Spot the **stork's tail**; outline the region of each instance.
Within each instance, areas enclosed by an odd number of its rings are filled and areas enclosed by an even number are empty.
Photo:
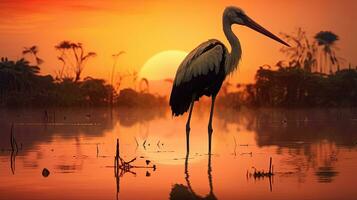
[[[172,115],[174,116],[178,116],[183,114],[188,111],[188,110],[193,99],[192,97],[192,93],[190,92],[191,88],[185,88],[189,86],[185,84],[178,85],[180,86],[175,86],[175,84],[174,84],[172,89],[170,97],[170,101],[169,103],[172,111]]]

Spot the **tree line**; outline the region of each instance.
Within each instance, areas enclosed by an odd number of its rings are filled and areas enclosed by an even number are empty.
[[[138,80],[137,72],[126,74],[120,74],[115,88],[113,82],[115,63],[114,63],[111,76],[111,84],[107,83],[104,79],[99,79],[91,77],[82,78],[82,73],[88,61],[97,55],[94,51],[87,52],[82,43],[77,43],[69,41],[63,41],[54,47],[59,52],[58,59],[62,64],[56,72],[55,76],[49,75],[40,75],[40,66],[45,62],[39,56],[39,49],[36,45],[29,47],[25,47],[22,52],[23,58],[16,60],[10,60],[5,57],[1,57],[0,62],[0,106],[110,106],[154,106],[163,105],[165,100],[164,97],[157,96],[149,93],[149,83],[147,79],[141,79],[140,84],[144,81],[145,89],[140,88],[138,92],[135,88],[127,88],[120,91],[120,82],[125,78],[130,78],[134,81]],[[118,54],[114,54],[113,57],[118,57]]]
[[[255,77],[255,83],[246,85],[237,85],[237,91],[225,94],[220,101],[221,105],[230,105],[238,108],[243,105],[254,106],[258,107],[262,106],[267,107],[340,107],[357,106],[357,66],[348,65],[344,64],[344,60],[337,56],[337,51],[336,42],[340,39],[337,35],[329,31],[322,31],[316,34],[312,41],[302,29],[298,29],[294,34],[283,34],[283,36],[291,45],[291,47],[284,47],[280,50],[287,56],[287,60],[277,62],[276,66],[263,65],[257,71]]]
[[[292,47],[282,47],[281,52],[285,54],[287,59],[277,62],[275,66],[263,65],[257,71],[255,77],[255,83],[245,85],[237,84],[233,93],[226,88],[234,87],[229,81],[224,83],[217,104],[237,108],[243,105],[259,107],[324,107],[357,106],[357,66],[346,65],[344,59],[338,57],[336,44],[340,38],[331,31],[320,31],[311,38],[300,28],[293,34],[282,34]],[[112,55],[114,60],[109,84],[104,80],[91,77],[81,78],[87,62],[97,55],[94,51],[86,51],[83,44],[69,41],[62,41],[54,47],[58,53],[57,57],[61,64],[54,76],[40,74],[40,67],[45,61],[39,57],[39,50],[37,46],[25,47],[22,52],[24,57],[18,60],[10,60],[4,57],[0,61],[0,106],[108,106],[106,105],[131,107],[142,106],[147,107],[167,105],[167,99],[162,96],[154,95],[149,92],[149,82],[146,78],[139,79],[137,71],[125,74],[119,73],[114,82],[114,74],[118,57],[125,52],[120,52]],[[130,88],[120,89],[123,79],[130,79],[134,86]]]

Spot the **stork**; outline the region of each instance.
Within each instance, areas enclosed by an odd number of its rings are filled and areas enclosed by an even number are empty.
[[[246,26],[262,34],[287,46],[290,46],[285,42],[261,26],[249,17],[241,8],[230,6],[225,8],[223,15],[223,31],[231,47],[230,53],[223,43],[215,39],[211,39],[201,44],[189,53],[179,66],[174,80],[169,103],[170,104],[173,116],[178,116],[183,114],[189,110],[186,126],[186,134],[187,152],[189,152],[189,145],[190,123],[194,102],[204,95],[211,97],[212,100],[208,125],[208,137],[209,155],[211,152],[211,139],[213,131],[212,122],[215,100],[223,82],[227,76],[236,70],[242,54],[241,44],[240,44],[239,40],[233,32],[231,26],[235,24]]]

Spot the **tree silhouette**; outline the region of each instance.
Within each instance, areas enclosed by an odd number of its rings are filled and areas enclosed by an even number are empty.
[[[107,99],[109,92],[110,94],[112,90],[112,86],[106,84],[104,79],[97,79],[90,77],[85,77],[83,81],[80,85],[81,92],[88,102],[92,105],[103,105],[109,100]]]
[[[66,63],[63,57],[62,56],[58,56],[57,59],[62,62],[62,66],[60,72],[59,70],[59,74],[57,78],[61,80],[63,79],[63,75],[66,64]]]
[[[113,98],[115,90],[113,84],[114,80],[114,76],[116,64],[119,57],[121,55],[125,53],[125,51],[119,51],[121,52],[112,55],[112,56],[114,60],[113,67],[112,65],[111,80],[111,85],[112,85],[114,90],[110,93],[110,105],[113,105]]]
[[[24,48],[22,52],[22,53],[24,56],[28,54],[32,55],[34,57],[37,64],[37,65],[41,65],[44,61],[37,56],[38,52],[39,51],[38,46],[34,45],[30,47],[24,47]]]
[[[34,83],[38,82],[38,76],[40,69],[38,66],[31,66],[28,61],[22,58],[22,59],[15,61],[10,61],[6,58],[1,58],[0,67],[0,102],[3,104],[9,96],[13,96],[19,98],[23,98],[19,94],[23,95],[25,97],[27,96],[35,90]]]
[[[58,58],[63,64],[63,66],[60,74],[63,75],[63,71],[65,67],[65,65],[69,64],[74,70],[75,76],[74,81],[77,82],[80,80],[82,71],[84,70],[86,62],[89,58],[94,57],[97,55],[95,52],[91,52],[85,53],[82,43],[76,43],[69,41],[62,41],[57,46],[56,44],[55,49],[59,50],[61,54]]]
[[[121,55],[125,53],[125,51],[120,51],[119,53],[115,54],[112,55],[112,56],[114,60],[114,61],[111,74],[111,84],[113,85],[114,80],[114,76],[116,64],[119,57]]]
[[[322,54],[321,56],[324,58],[325,62],[324,64],[328,66],[329,68],[329,74],[333,73],[333,67],[337,65],[337,71],[341,70],[340,69],[339,61],[337,57],[336,58],[335,47],[335,43],[340,39],[337,35],[332,32],[328,31],[319,31],[315,36],[315,38]],[[323,63],[321,62],[320,63],[320,72],[322,72],[322,67]]]
[[[139,91],[142,93],[149,93],[150,89],[149,88],[149,80],[146,78],[141,78],[140,80],[139,87]]]
[[[310,42],[307,36],[305,31],[304,31],[300,28],[298,28],[296,32],[292,34],[290,34],[282,33],[283,37],[291,44],[291,47],[282,47],[280,51],[287,55],[290,60],[289,61],[288,66],[302,68],[309,72],[316,71],[317,63],[316,57],[317,53],[317,47],[316,43],[312,42]],[[281,61],[280,60],[277,64],[278,67],[283,67],[285,62]]]

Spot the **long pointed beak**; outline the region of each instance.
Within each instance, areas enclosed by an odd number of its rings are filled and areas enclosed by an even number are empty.
[[[258,32],[268,37],[285,45],[289,47],[291,46],[284,41],[269,31],[267,30],[263,27],[247,16],[246,15],[247,20],[245,21],[245,25]]]

